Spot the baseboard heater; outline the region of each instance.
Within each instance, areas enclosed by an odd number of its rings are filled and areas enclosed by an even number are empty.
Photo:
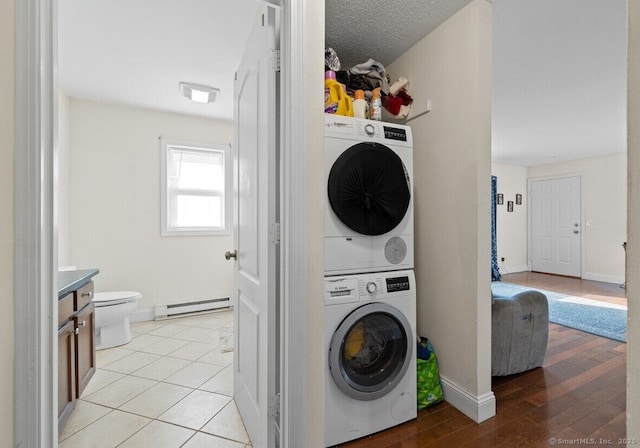
[[[155,307],[155,320],[167,319],[173,317],[181,317],[187,315],[197,314],[223,308],[229,308],[231,305],[229,297],[226,298],[214,299],[185,303],[165,305],[160,305]]]

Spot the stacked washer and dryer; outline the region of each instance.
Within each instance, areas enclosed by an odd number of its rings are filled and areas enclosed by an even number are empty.
[[[413,146],[411,130],[408,126],[325,114],[325,176],[327,191],[325,203],[324,244],[325,268],[324,314],[325,326],[324,354],[327,371],[325,375],[325,445],[331,446],[368,435],[416,418],[416,295],[414,274],[412,177],[413,171]]]

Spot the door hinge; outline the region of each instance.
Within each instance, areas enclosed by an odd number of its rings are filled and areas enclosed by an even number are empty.
[[[269,234],[270,236],[270,242],[274,244],[280,244],[281,238],[281,227],[280,223],[273,223],[271,226]]]
[[[280,393],[270,397],[268,411],[268,417],[273,419],[277,419],[279,417],[280,413]]]
[[[280,61],[280,51],[279,49],[276,49],[272,50],[272,67],[274,71],[279,72],[280,72],[281,68]]]

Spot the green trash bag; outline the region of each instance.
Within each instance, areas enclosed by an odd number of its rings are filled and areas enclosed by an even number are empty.
[[[417,350],[417,409],[420,410],[424,409],[443,400],[443,393],[440,378],[437,359],[435,352],[431,344],[427,338],[421,337]]]

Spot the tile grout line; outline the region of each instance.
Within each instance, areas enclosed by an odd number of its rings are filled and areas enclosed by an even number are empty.
[[[140,332],[133,326],[134,339],[146,335],[163,339],[132,349],[121,346],[122,349],[130,351],[122,356],[114,359],[97,370],[122,376],[94,390],[88,395],[77,400],[108,410],[105,414],[87,423],[77,427],[74,432],[59,440],[59,444],[65,441],[116,411],[150,420],[145,425],[135,431],[124,440],[118,443],[117,446],[124,444],[154,421],[194,432],[181,446],[186,444],[199,433],[237,443],[239,447],[250,447],[252,443],[234,439],[228,436],[202,430],[232,404],[236,406],[232,395],[219,391],[212,391],[200,388],[205,384],[222,374],[230,367],[233,363],[199,361],[215,352],[220,356],[226,356],[220,349],[221,343],[213,344],[209,342],[214,332],[219,337],[220,329],[232,325],[228,318],[218,319],[221,313],[215,313],[217,322],[213,325],[203,325],[206,320],[201,319],[194,324],[176,324],[184,327],[186,330],[179,331],[170,336],[151,335],[151,333],[167,326],[165,325],[155,326],[153,321],[143,323],[148,331]],[[196,391],[216,395],[229,400],[197,429],[191,428],[177,423],[158,419],[161,415],[180,403]],[[121,408],[160,384],[164,384],[188,389],[188,393],[165,409],[155,418]],[[97,393],[127,378],[135,378],[150,381],[155,383],[128,398],[116,407],[94,402],[86,398]],[[167,358],[187,362],[184,366],[160,380],[136,375],[137,372],[154,363]],[[219,369],[212,375],[205,374],[206,379],[202,381],[196,375],[198,386],[186,385],[184,383],[166,381],[172,376],[196,364]],[[157,358],[128,373],[116,370],[108,370],[108,366],[131,356],[137,353],[156,356]],[[195,343],[211,348],[193,359],[181,357],[171,356],[172,353],[179,352],[182,348]],[[184,342],[184,345],[166,354],[153,353],[144,351],[153,345],[166,343],[172,340]],[[196,339],[182,339],[174,336],[193,328],[198,328],[208,334]],[[222,385],[227,381],[221,377],[222,384],[213,387],[225,389],[230,386]],[[192,333],[198,335],[197,330]]]

